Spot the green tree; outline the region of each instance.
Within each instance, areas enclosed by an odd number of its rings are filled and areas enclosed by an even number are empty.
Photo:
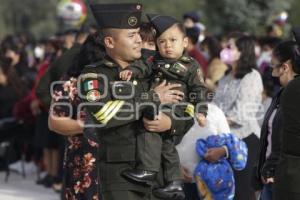
[[[197,11],[201,14],[201,18],[208,28],[208,31],[212,33],[222,33],[234,30],[239,30],[257,34],[262,34],[267,24],[271,24],[272,19],[271,17],[273,13],[278,11],[287,10],[290,16],[288,21],[293,25],[300,25],[300,4],[299,0],[86,0],[87,5],[92,2],[101,3],[134,2],[141,2],[144,6],[144,13],[157,13],[175,16],[177,19],[181,19],[184,12],[192,10]],[[14,33],[30,31],[39,37],[48,37],[52,35],[58,30],[62,29],[57,20],[56,8],[57,4],[60,0],[48,0],[44,1],[40,0],[0,0],[0,37],[10,33]],[[94,20],[88,8],[88,16],[87,23],[93,23]]]
[[[245,31],[256,34],[262,34],[266,25],[271,24],[271,17],[273,13],[289,9],[291,4],[291,0],[235,0],[237,1],[229,0],[206,0],[206,2],[204,10],[207,24],[210,30],[214,32],[219,33],[233,31],[237,30],[241,31]]]
[[[40,1],[36,0],[21,0],[23,1],[15,0],[1,0],[0,9],[0,27],[1,29],[0,36],[3,36],[9,33],[16,33],[29,31],[41,35],[45,35],[45,37],[49,36],[49,33],[56,30],[56,8],[57,0]]]

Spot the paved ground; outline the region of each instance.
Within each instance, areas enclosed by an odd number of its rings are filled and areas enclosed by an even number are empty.
[[[59,195],[56,193],[51,189],[47,189],[41,186],[35,184],[36,176],[34,175],[29,175],[25,179],[20,175],[12,172],[7,183],[4,182],[5,173],[4,172],[0,172],[0,200],[59,200]]]

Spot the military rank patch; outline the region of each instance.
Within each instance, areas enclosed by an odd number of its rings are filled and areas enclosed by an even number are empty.
[[[97,90],[93,90],[95,89],[91,90],[87,93],[86,97],[87,101],[91,102],[95,102],[99,100],[100,100],[100,92]]]
[[[111,120],[118,112],[121,108],[125,102],[120,100],[117,100],[113,101],[108,101],[98,112],[94,114],[94,116],[99,122],[103,124],[107,124],[109,120]]]
[[[85,81],[84,84],[84,91],[86,92],[91,90],[95,90],[99,89],[99,81],[97,80],[87,80],[89,81]]]

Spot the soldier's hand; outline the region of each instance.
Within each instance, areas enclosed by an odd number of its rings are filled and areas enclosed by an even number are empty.
[[[160,112],[158,116],[156,116],[155,120],[150,120],[146,118],[143,118],[144,125],[145,129],[151,132],[164,132],[171,129],[171,126],[172,122],[170,118],[170,117],[165,114],[161,112]]]
[[[128,81],[131,79],[132,75],[132,71],[130,70],[124,70],[122,71],[121,71],[119,75],[121,80]]]
[[[179,90],[174,89],[177,88],[181,86],[180,84],[167,84],[165,80],[161,83],[161,84],[154,88],[155,93],[158,95],[160,100],[162,104],[167,103],[177,103],[183,99],[184,93]]]

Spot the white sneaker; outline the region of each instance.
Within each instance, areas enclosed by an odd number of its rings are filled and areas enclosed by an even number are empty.
[[[22,173],[22,161],[20,160],[18,161],[17,161],[9,165],[9,169],[18,173]]]

